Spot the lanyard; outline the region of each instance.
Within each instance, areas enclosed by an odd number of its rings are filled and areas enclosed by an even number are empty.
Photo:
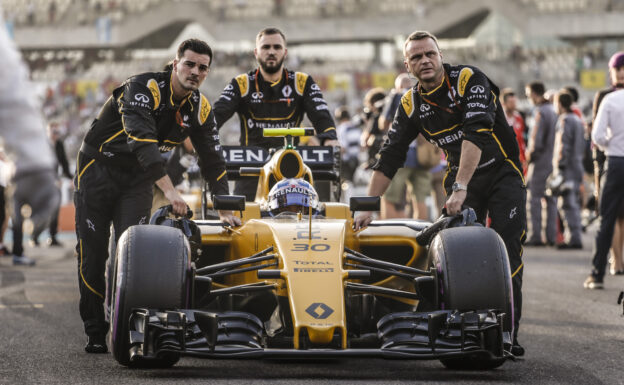
[[[290,106],[290,103],[294,100],[291,98],[282,98],[275,100],[264,100],[264,97],[261,98],[263,103],[272,103],[287,102],[288,106]],[[256,93],[260,95],[260,92],[258,82],[259,72],[259,68],[256,69],[255,78],[255,83]],[[284,76],[287,81],[288,79],[288,74],[285,68],[284,69]]]
[[[423,100],[429,104],[439,108],[449,113],[454,113],[454,111],[450,108],[441,106],[425,97],[422,92],[422,86],[419,84],[418,90],[420,95]],[[455,97],[455,93],[454,93],[452,88],[451,87],[450,81],[445,71],[444,81],[445,79],[447,86],[449,90],[449,93],[453,101],[457,107],[460,111],[462,110],[461,106],[459,102]]]

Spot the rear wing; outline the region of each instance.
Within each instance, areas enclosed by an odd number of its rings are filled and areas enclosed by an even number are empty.
[[[338,181],[340,173],[340,163],[341,157],[339,149],[329,146],[298,146],[294,149],[300,154],[303,161],[311,170],[315,180],[323,180]],[[227,175],[229,180],[235,180],[249,178],[257,178],[257,176],[251,175],[241,175],[240,168],[255,168],[262,167],[271,157],[275,150],[266,150],[265,148],[252,146],[222,146],[223,154],[226,164]]]

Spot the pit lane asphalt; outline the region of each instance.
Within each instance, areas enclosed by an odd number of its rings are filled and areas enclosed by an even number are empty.
[[[82,350],[85,340],[79,315],[76,265],[71,234],[64,234],[64,248],[27,248],[26,253],[39,261],[35,267],[12,267],[10,258],[0,256],[0,384],[100,384],[123,383],[164,384],[175,382],[223,384],[246,383],[306,383],[325,384],[348,383],[412,383],[417,381],[429,383],[491,384],[499,383],[552,384],[624,384],[624,320],[621,307],[616,304],[618,293],[624,289],[624,276],[606,276],[606,289],[601,291],[586,291],[581,286],[589,270],[591,234],[585,236],[585,249],[578,251],[559,251],[552,248],[525,248],[524,311],[520,340],[527,350],[525,359],[506,363],[500,368],[492,371],[476,372],[447,370],[437,361],[365,359],[350,359],[314,361],[208,360],[184,358],[173,368],[162,370],[131,370],[117,364],[111,354],[89,355]]]

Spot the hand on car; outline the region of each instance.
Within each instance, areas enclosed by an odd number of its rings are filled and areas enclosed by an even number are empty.
[[[458,214],[462,210],[462,206],[466,198],[467,192],[466,190],[460,190],[452,193],[446,202],[446,210],[448,215],[451,216]]]
[[[354,231],[357,231],[366,227],[372,222],[373,218],[373,212],[369,211],[364,211],[356,215],[353,222],[353,227]]]
[[[240,218],[234,215],[232,211],[228,211],[220,210],[218,212],[220,220],[225,223],[229,224],[231,226],[240,226],[242,222]]]
[[[166,197],[169,200],[173,208],[173,214],[180,216],[183,216],[187,214],[187,204],[176,189],[172,189],[164,193]]]

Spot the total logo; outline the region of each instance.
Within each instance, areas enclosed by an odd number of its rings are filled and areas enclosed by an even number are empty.
[[[428,104],[421,104],[420,109],[420,111],[424,113],[425,112],[429,111],[431,108],[432,107]]]
[[[486,91],[485,90],[484,86],[480,85],[475,85],[471,87],[470,90],[473,93],[478,93],[482,94]]]
[[[145,94],[139,93],[137,93],[134,97],[136,101],[143,103],[147,103],[149,102],[149,98]]]

